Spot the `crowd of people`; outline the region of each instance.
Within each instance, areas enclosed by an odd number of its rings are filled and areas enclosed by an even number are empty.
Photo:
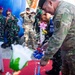
[[[44,46],[44,44],[48,42],[49,38],[53,35],[54,31],[53,19],[53,15],[51,15],[51,14],[46,12],[42,9],[38,8],[36,14],[34,11],[30,11],[30,8],[26,8],[26,11],[25,11],[20,14],[24,21],[23,25],[24,31],[25,29],[24,36],[25,42],[25,46],[29,47],[30,43],[27,42],[31,41],[32,49],[35,49],[35,40],[37,41],[36,45],[37,43],[39,48],[40,47],[44,49],[45,49]],[[46,74],[51,75],[59,75],[61,68],[62,61],[61,60],[61,52],[59,48],[59,51],[55,54],[54,55],[52,59],[53,61],[53,65],[51,66],[53,66],[52,70],[46,71]],[[37,35],[37,39],[36,37]]]
[[[4,10],[2,6],[0,6],[0,41],[3,42],[5,42],[0,46],[3,48],[10,47],[12,43],[13,44],[16,40],[16,43],[18,43],[19,37],[18,38],[19,26],[17,25],[18,19],[14,16],[12,14],[12,13],[11,9],[7,9],[6,12],[6,17],[4,17],[2,13],[3,13],[3,9]],[[5,39],[6,39],[6,40],[5,41]]]

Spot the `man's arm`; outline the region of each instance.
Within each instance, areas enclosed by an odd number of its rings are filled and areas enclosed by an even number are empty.
[[[49,43],[47,50],[46,48],[46,51],[44,57],[43,56],[42,60],[47,61],[51,58],[53,57],[53,56],[58,50],[61,46],[65,38],[66,37],[71,25],[72,20],[72,16],[70,12],[70,11],[65,8],[65,9],[62,14],[58,14],[55,16],[53,17],[55,17],[54,21],[55,31],[52,36],[49,40],[48,44]]]
[[[25,12],[21,12],[20,15],[22,17],[24,17]]]

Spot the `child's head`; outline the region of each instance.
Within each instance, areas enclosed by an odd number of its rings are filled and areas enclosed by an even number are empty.
[[[46,21],[47,20],[46,16],[46,12],[43,10],[42,9],[41,19],[42,21]]]
[[[51,15],[48,13],[47,13],[43,10],[42,9],[41,20],[41,21],[48,22],[50,18]]]

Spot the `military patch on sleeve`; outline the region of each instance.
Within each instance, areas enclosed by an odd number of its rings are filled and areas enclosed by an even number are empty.
[[[56,28],[60,28],[60,21],[56,21],[56,25],[55,23],[56,27]]]
[[[61,14],[57,14],[59,15],[56,15],[54,20],[54,24],[56,28],[60,28],[61,18]]]
[[[55,20],[60,20],[61,18],[61,14],[57,14],[59,15],[56,15]]]

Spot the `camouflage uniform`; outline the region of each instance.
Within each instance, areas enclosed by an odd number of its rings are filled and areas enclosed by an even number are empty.
[[[12,15],[7,21],[5,26],[5,30],[6,38],[8,42],[6,42],[10,45],[14,43],[15,40],[17,44],[18,43],[19,37],[18,38],[19,26],[17,24],[18,21],[16,17],[14,16],[13,15],[14,19],[13,21],[12,19]]]
[[[37,33],[41,32],[40,31],[39,22],[41,17],[42,11],[41,9],[37,9],[37,12],[35,13],[37,13],[35,17],[35,21],[34,24],[36,32]]]
[[[53,56],[52,61],[53,59],[52,69],[48,71],[47,72],[53,75],[58,75],[61,69],[62,62],[61,57],[61,50],[59,49]],[[46,29],[47,30],[47,34],[45,35],[45,39],[42,44],[43,45],[45,43],[49,40],[49,36],[50,38],[53,34],[54,30],[53,26],[54,27],[53,23],[53,19],[50,18],[50,21]],[[50,30],[51,28],[52,26],[52,30]],[[51,60],[51,59],[50,58],[50,60]]]
[[[75,9],[74,11],[75,7],[74,5],[73,7],[73,5],[63,1],[60,1],[59,5],[58,6],[54,15],[53,22],[54,20],[55,31],[53,35],[52,34],[52,38],[51,36],[49,40],[49,45],[47,49],[43,58],[42,59],[42,60],[47,61],[51,58],[53,57],[53,56],[59,49],[61,47],[62,52],[61,50],[62,62],[62,74],[65,75],[75,75]]]
[[[5,19],[1,13],[0,18],[0,41],[4,41],[4,33],[5,23]]]
[[[34,34],[35,34],[33,30],[33,28],[34,18],[35,17],[30,14],[25,14],[27,13],[23,14],[22,16],[24,20],[23,28],[25,29],[24,35],[25,39],[25,45],[28,46],[29,45],[28,42],[30,42],[32,43],[32,48],[34,48]],[[30,40],[31,41],[29,41],[29,40]]]

